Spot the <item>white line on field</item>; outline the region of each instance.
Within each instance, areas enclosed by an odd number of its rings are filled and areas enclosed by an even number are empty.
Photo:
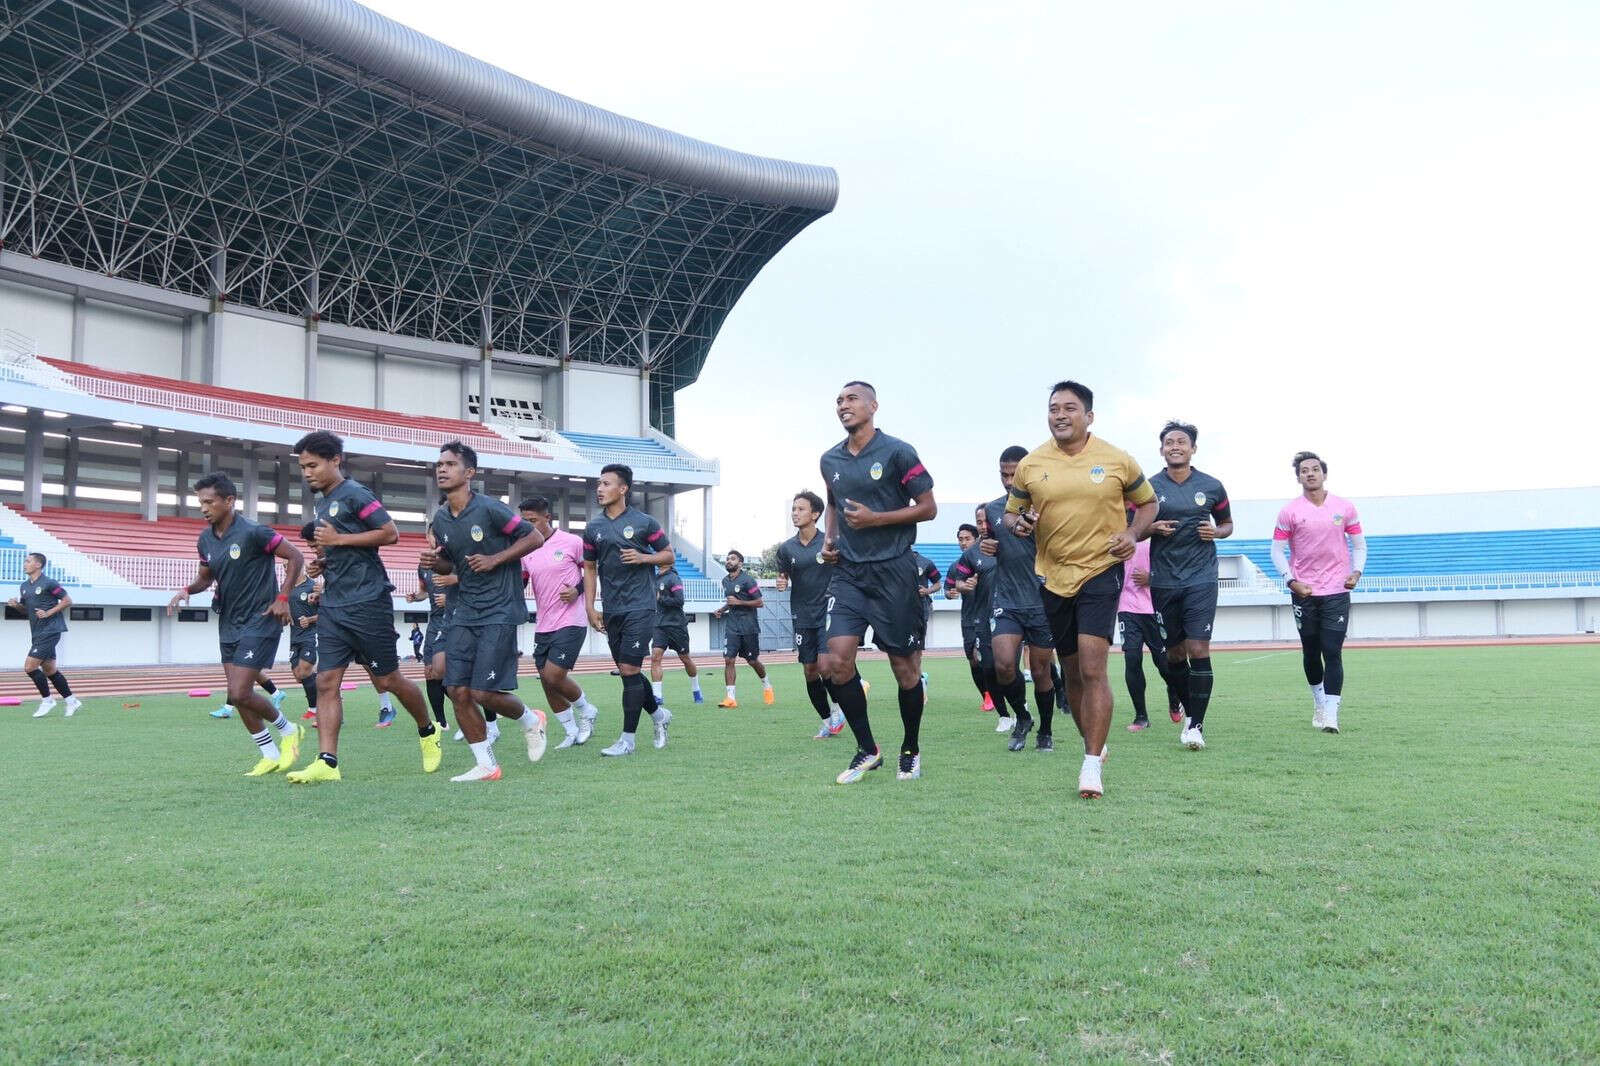
[[[1291,653],[1288,651],[1280,651],[1236,661],[1235,665],[1261,661],[1269,658]]]

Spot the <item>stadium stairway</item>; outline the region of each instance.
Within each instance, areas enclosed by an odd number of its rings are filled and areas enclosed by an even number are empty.
[[[83,553],[32,520],[17,505],[0,505],[0,536],[28,552],[42,552],[48,559],[47,574],[64,585],[75,587],[94,587],[106,589],[136,587],[128,579],[86,557]],[[0,580],[21,582],[22,577],[19,571],[14,577],[7,567],[0,567]],[[17,566],[21,565],[19,556]]]

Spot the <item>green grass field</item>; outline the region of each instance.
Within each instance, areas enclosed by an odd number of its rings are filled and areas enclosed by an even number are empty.
[[[704,1062],[708,1061],[1595,1062],[1600,1057],[1600,749],[1594,742],[1600,647],[1350,651],[1343,736],[1314,733],[1297,653],[1220,655],[1206,752],[1183,752],[1169,722],[1131,737],[1121,680],[1103,802],[1076,798],[1079,747],[1069,721],[1058,723],[1055,755],[1007,753],[957,660],[932,660],[923,780],[901,785],[888,768],[847,789],[831,783],[850,755],[847,739],[819,743],[796,667],[775,668],[779,705],[766,709],[742,672],[743,710],[692,706],[682,673],[671,676],[672,745],[613,762],[597,755],[619,728],[615,678],[588,679],[603,712],[594,743],[526,764],[514,729],[498,745],[508,776],[497,785],[450,785],[471,760],[463,744],[448,744],[443,772],[423,777],[413,730],[373,731],[370,689],[352,700],[339,785],[305,788],[241,777],[256,755],[240,724],[207,719],[211,703],[164,697],[91,701],[75,719],[28,719],[31,704],[0,717],[10,831],[0,870],[0,1060],[36,1062]],[[900,737],[887,666],[866,665],[885,750]]]

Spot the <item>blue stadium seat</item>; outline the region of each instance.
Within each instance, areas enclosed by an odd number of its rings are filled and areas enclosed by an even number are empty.
[[[1600,528],[1559,529],[1369,536],[1366,574],[1373,576],[1415,576],[1503,572],[1544,573],[1563,571],[1600,571]],[[1270,557],[1270,540],[1230,540],[1218,546],[1222,555],[1244,555],[1269,575],[1274,573]]]
[[[561,435],[581,450],[591,451],[624,462],[631,460],[670,457],[677,458],[679,454],[653,438],[627,437],[607,434],[583,433],[563,430]]]

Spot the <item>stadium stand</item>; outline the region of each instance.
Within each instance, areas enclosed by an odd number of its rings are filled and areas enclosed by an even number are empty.
[[[959,545],[954,543],[935,543],[925,544],[919,543],[914,547],[937,566],[942,574],[948,574],[950,568],[961,555],[961,549]]]

